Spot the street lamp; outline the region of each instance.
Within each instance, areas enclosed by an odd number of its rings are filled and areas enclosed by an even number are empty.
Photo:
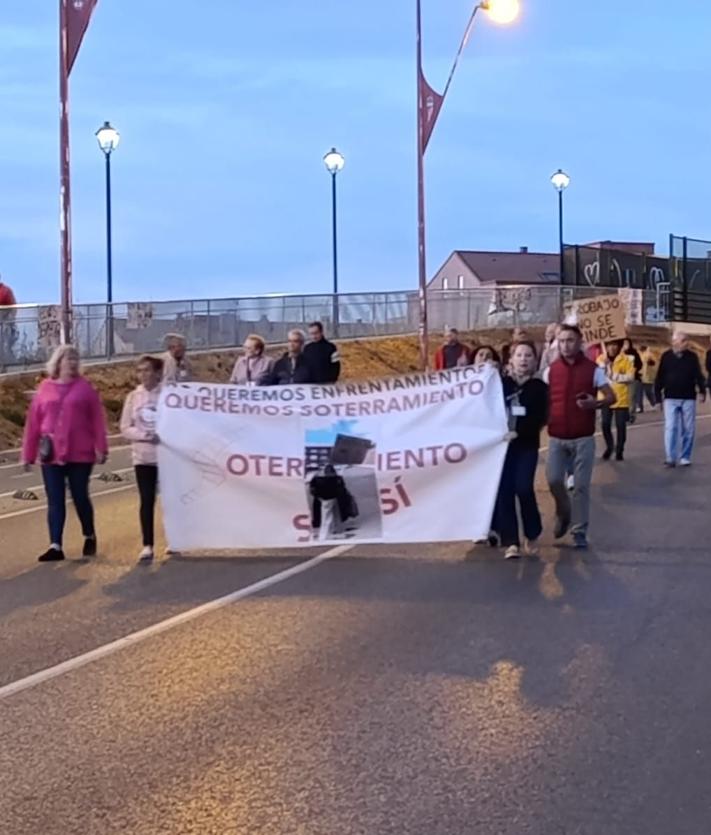
[[[425,201],[424,157],[438,118],[451,85],[460,59],[469,40],[478,12],[484,10],[493,22],[500,24],[511,24],[520,14],[520,0],[480,0],[475,4],[462,38],[451,69],[442,93],[437,92],[427,81],[423,70],[422,27],[421,0],[415,0],[416,12],[417,101],[418,105],[417,136],[417,194],[419,335],[420,361],[423,371],[428,368],[428,314]]]
[[[337,194],[336,179],[338,174],[345,167],[345,158],[333,146],[323,159],[325,165],[332,178],[332,242],[333,264],[333,325],[334,335],[338,334],[339,315],[338,300],[338,257],[337,234]]]
[[[520,0],[482,0],[480,5],[482,9],[488,12],[490,18],[495,22],[501,24],[509,24],[516,20],[520,13]]]
[[[570,184],[571,178],[562,169],[558,169],[551,177],[551,182],[558,193],[559,219],[559,260],[560,282],[564,283],[564,274],[565,270],[564,259],[563,209],[563,193]]]
[[[113,299],[112,276],[112,228],[111,205],[111,155],[118,146],[120,141],[120,134],[107,120],[95,134],[100,148],[105,157],[106,183],[106,228],[107,250],[107,315],[106,319],[107,337],[107,352],[110,357],[113,353],[113,316],[112,305]]]

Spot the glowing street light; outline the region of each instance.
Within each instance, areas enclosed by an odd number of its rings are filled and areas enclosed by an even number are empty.
[[[559,232],[559,242],[560,280],[562,284],[564,280],[564,270],[565,266],[564,257],[563,203],[563,194],[570,184],[571,180],[570,176],[560,168],[551,177],[551,183],[558,193],[558,210]]]
[[[520,0],[482,0],[481,4],[481,8],[486,11],[493,22],[500,24],[509,24],[516,20],[520,13]]]

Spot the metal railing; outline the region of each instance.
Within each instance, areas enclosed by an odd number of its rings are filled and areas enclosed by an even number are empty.
[[[332,295],[271,296],[222,299],[77,305],[73,309],[73,340],[85,360],[113,359],[163,351],[166,334],[177,332],[186,337],[191,350],[224,349],[241,345],[248,333],[258,333],[270,344],[285,342],[289,329],[305,327],[310,321],[321,320],[329,334],[349,338],[410,334],[418,331],[419,309],[417,292],[395,292],[339,295],[335,306]],[[572,299],[616,291],[602,288],[521,285],[505,287],[430,292],[428,296],[429,326],[433,333],[449,326],[464,330],[544,324],[560,320]],[[60,310],[58,306],[23,305],[0,308],[0,370],[15,370],[36,366],[46,361],[60,341]],[[639,290],[635,303],[639,323],[656,324],[669,320],[669,293]],[[108,328],[112,328],[113,340],[107,338]],[[334,334],[334,318],[339,332]]]

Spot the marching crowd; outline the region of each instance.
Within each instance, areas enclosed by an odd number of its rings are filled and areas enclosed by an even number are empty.
[[[602,458],[624,461],[627,426],[644,407],[644,398],[653,408],[662,403],[665,417],[665,463],[667,467],[690,466],[694,440],[697,395],[705,399],[707,386],[711,385],[711,349],[706,354],[707,380],[685,333],[674,333],[672,348],[658,358],[644,345],[638,353],[629,339],[584,348],[582,334],[574,324],[550,324],[543,346],[539,349],[521,327],[514,330],[512,339],[499,353],[492,345],[465,346],[455,329],[449,329],[435,357],[435,369],[442,370],[465,365],[494,365],[500,370],[509,423],[509,441],[488,542],[504,547],[506,559],[535,554],[543,526],[534,487],[542,430],[548,430],[547,480],[556,506],[554,537],[561,540],[570,530],[575,548],[587,549],[591,483],[595,454],[596,411],[600,411],[605,448]],[[26,468],[40,461],[47,498],[50,547],[39,558],[40,563],[64,560],[63,535],[66,518],[66,486],[71,494],[84,536],[83,555],[88,558],[98,552],[89,485],[93,465],[107,461],[108,445],[104,411],[98,392],[81,373],[78,351],[68,344],[57,348],[47,367],[47,376],[33,397],[26,422],[22,454]],[[172,333],[166,337],[167,353],[161,358],[146,355],[137,362],[138,386],[126,398],[120,422],[121,433],[131,444],[140,504],[139,514],[143,543],[140,561],[154,559],[154,514],[158,485],[156,417],[161,383],[191,382],[195,377],[184,338]],[[342,370],[337,346],[326,339],[321,322],[309,324],[309,342],[301,329],[289,331],[286,351],[276,361],[265,353],[265,341],[255,333],[245,339],[243,355],[236,361],[229,381],[239,385],[329,384],[337,380]],[[523,539],[520,534],[517,504],[523,528]]]

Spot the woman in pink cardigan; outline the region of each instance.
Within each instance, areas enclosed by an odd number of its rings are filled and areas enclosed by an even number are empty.
[[[38,558],[40,562],[64,560],[62,541],[66,517],[65,487],[68,482],[84,537],[83,557],[95,556],[97,551],[93,509],[89,496],[89,481],[94,464],[107,461],[108,449],[105,419],[102,405],[97,391],[80,373],[78,352],[73,346],[65,345],[57,348],[47,365],[48,378],[41,383],[32,401],[26,422],[22,454],[22,459],[28,469],[39,457],[47,497],[50,548]]]

